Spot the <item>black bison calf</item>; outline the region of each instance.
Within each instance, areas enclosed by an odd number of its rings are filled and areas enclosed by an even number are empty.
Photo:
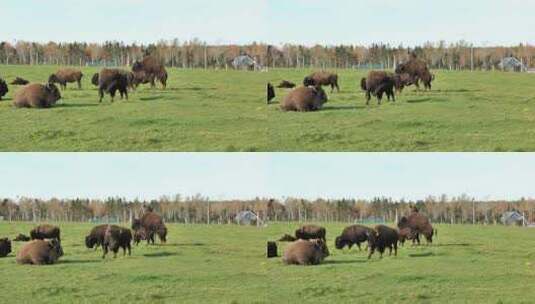
[[[95,251],[99,246],[103,246],[104,242],[105,234],[108,227],[109,226],[105,224],[103,225],[95,226],[95,227],[91,229],[90,233],[86,236],[85,241],[86,247],[90,249],[95,248]]]
[[[113,102],[117,91],[120,91],[121,98],[126,98],[128,101],[128,89],[129,85],[128,74],[129,72],[123,70],[117,69],[102,69],[98,77],[99,96],[100,98],[99,102],[102,102],[105,93],[110,94],[112,103]]]
[[[13,241],[18,242],[26,242],[31,240],[31,238],[30,237],[23,234],[19,234]]]
[[[126,250],[128,250],[128,254],[131,255],[131,248],[132,234],[130,229],[125,228],[112,225],[108,225],[105,234],[103,245],[103,250],[104,252],[102,258],[105,258],[110,249],[114,254],[115,259],[120,248],[124,249],[123,250],[123,254],[126,255]]]
[[[283,80],[277,87],[277,88],[281,88],[292,89],[296,87],[296,84],[292,82],[285,80]]]
[[[79,70],[67,68],[63,69],[58,70],[55,74],[50,75],[48,82],[53,84],[58,83],[63,90],[65,90],[67,86],[67,83],[72,83],[76,82],[78,84],[78,88],[80,89],[82,88],[81,81],[83,77],[83,73]]]
[[[361,89],[366,92],[366,103],[368,106],[372,95],[377,98],[380,105],[384,94],[386,94],[389,101],[392,100],[395,102],[395,97],[394,88],[396,83],[394,75],[390,73],[381,71],[370,71],[367,78],[362,78],[361,83]]]
[[[324,240],[320,239],[316,239],[314,240],[299,240],[293,243],[289,244],[284,253],[283,258],[283,262],[288,265],[319,265],[325,258],[329,256],[329,251],[327,246]]]
[[[337,249],[341,250],[347,246],[351,249],[353,245],[358,245],[356,246],[362,251],[360,244],[366,242],[368,239],[368,234],[374,230],[366,226],[358,225],[351,225],[353,226],[346,227],[343,231],[341,235],[337,237],[335,241],[335,245]]]
[[[46,239],[56,239],[61,242],[60,232],[60,228],[52,225],[47,224],[43,224],[36,227],[30,231],[30,236],[32,240],[36,240],[37,239],[41,240]]]
[[[323,86],[331,86],[331,93],[334,92],[335,87],[339,93],[340,89],[338,83],[338,75],[333,73],[322,71],[320,72],[316,72],[308,76],[304,79],[303,83],[305,87],[312,86],[316,87]]]
[[[4,239],[0,239],[0,258],[2,257],[6,257],[8,254],[12,252],[11,241],[7,238],[2,238]]]
[[[94,73],[91,79],[91,82],[93,85],[98,87],[99,85],[99,73],[95,73],[95,75]]]
[[[35,240],[28,243],[23,246],[17,254],[16,258],[17,264],[24,264],[43,265],[52,264],[56,263],[59,258],[63,255],[63,250],[59,241],[55,239],[47,241],[45,240]]]
[[[389,253],[391,256],[393,249],[396,256],[397,256],[398,243],[399,237],[398,233],[395,229],[382,225],[378,225],[372,232],[368,233],[368,238],[369,254],[368,259],[370,259],[376,250],[380,253],[381,259],[387,247],[389,249]]]
[[[11,83],[13,85],[26,85],[30,83],[29,81],[20,77],[16,77]]]
[[[323,105],[329,100],[324,90],[319,87],[300,87],[293,90],[286,96],[281,104],[281,110],[286,111],[295,111],[302,112],[317,111],[323,108]]]
[[[13,105],[18,108],[49,108],[56,104],[57,101],[61,99],[61,95],[58,88],[53,84],[48,84],[44,85],[38,84],[30,84],[23,87],[15,93]]]
[[[274,98],[276,97],[274,88],[272,84],[270,83],[268,83],[267,86],[267,104],[269,105]]]
[[[304,225],[295,231],[295,235],[297,239],[307,240],[312,239],[321,239],[325,241],[326,239],[326,228],[315,225]]]
[[[0,101],[2,100],[2,96],[3,98],[9,91],[7,83],[2,79],[0,77]]]

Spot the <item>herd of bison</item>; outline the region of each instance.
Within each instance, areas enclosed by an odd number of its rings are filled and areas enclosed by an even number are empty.
[[[382,257],[387,248],[397,256],[398,244],[403,245],[408,239],[420,245],[420,236],[424,236],[429,244],[433,242],[433,236],[437,233],[426,216],[414,209],[410,215],[401,219],[398,223],[398,228],[394,229],[384,225],[379,225],[373,228],[360,225],[353,225],[345,228],[335,241],[335,247],[342,251],[346,246],[350,249],[355,245],[361,250],[361,243],[367,243],[369,250],[368,260],[377,250]],[[85,244],[88,249],[97,249],[101,246],[103,253],[103,260],[111,250],[116,258],[120,248],[125,256],[131,254],[131,244],[138,245],[142,240],[146,240],[148,244],[154,244],[157,235],[163,244],[167,242],[167,229],[161,216],[150,209],[144,212],[140,218],[132,221],[132,229],[108,224],[100,225],[91,229],[85,239]],[[56,263],[64,255],[61,243],[61,232],[59,227],[47,224],[43,224],[32,229],[29,236],[20,234],[12,241],[21,242],[26,242],[16,254],[16,263],[21,264],[44,265]],[[278,242],[291,242],[286,248],[282,257],[283,263],[289,265],[319,265],[329,254],[326,239],[327,232],[325,228],[314,225],[304,225],[295,231],[295,235],[284,235]],[[0,257],[7,257],[12,251],[11,240],[3,237],[0,241]],[[268,258],[278,257],[277,242],[268,242]]]

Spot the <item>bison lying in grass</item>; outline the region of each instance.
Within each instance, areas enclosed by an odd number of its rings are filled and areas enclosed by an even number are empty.
[[[63,90],[65,90],[67,86],[67,83],[72,83],[76,82],[78,85],[78,89],[82,89],[81,81],[83,77],[83,73],[79,70],[67,68],[63,69],[58,70],[55,74],[50,75],[48,82],[53,84],[58,83]]]
[[[49,108],[56,104],[57,101],[61,99],[61,95],[58,88],[53,84],[48,84],[44,85],[38,84],[30,84],[23,87],[15,93],[13,104],[15,107],[22,108],[24,107],[29,108]]]
[[[315,225],[304,225],[295,231],[295,235],[297,239],[307,240],[312,239],[321,239],[325,241],[326,239],[326,228]]]
[[[325,258],[329,256],[329,251],[327,246],[324,240],[320,239],[316,239],[314,240],[299,240],[293,243],[289,244],[284,253],[283,258],[283,262],[287,265],[319,265]]]
[[[267,86],[267,101],[268,105],[270,104],[272,100],[276,97],[274,88],[272,84],[270,83],[268,83]]]
[[[395,81],[394,74],[382,71],[370,71],[367,78],[362,78],[361,83],[361,89],[366,92],[366,103],[368,106],[372,95],[377,97],[379,105],[381,103],[382,99],[385,92],[389,101],[392,100],[395,102],[395,92],[394,94]]]
[[[0,239],[0,257],[5,257],[10,253],[12,252],[11,241],[7,238],[2,238],[4,239]]]
[[[59,241],[55,239],[47,241],[45,240],[35,240],[25,244],[20,250],[17,254],[16,258],[17,264],[47,265],[56,263],[59,258],[63,255],[63,250]]]
[[[26,85],[30,83],[29,81],[20,77],[16,77],[11,83],[13,85]]]
[[[31,238],[30,237],[23,234],[19,234],[14,240],[13,238],[13,241],[18,242],[26,242],[31,240]]]
[[[321,87],[300,87],[291,91],[284,99],[281,104],[281,110],[286,111],[295,111],[302,112],[317,111],[323,108],[323,105],[328,101],[328,97]]]
[[[279,88],[283,88],[292,89],[296,87],[296,84],[292,82],[285,80],[284,80],[276,87]]]
[[[47,239],[56,239],[61,242],[60,232],[60,228],[52,225],[47,224],[43,224],[36,227],[30,231],[30,236],[32,240],[36,240],[36,239],[40,240]]]
[[[308,76],[304,79],[303,83],[305,87],[311,86],[315,87],[326,86],[331,86],[331,93],[334,92],[335,87],[339,93],[340,89],[338,83],[338,75],[330,72],[320,71],[321,72],[316,72]]]
[[[2,100],[2,96],[3,98],[9,91],[7,83],[2,79],[0,77],[0,101]]]
[[[381,259],[387,247],[389,249],[389,253],[391,256],[393,249],[396,256],[397,256],[398,243],[399,237],[398,233],[395,229],[382,225],[377,225],[374,230],[368,233],[368,238],[369,254],[368,259],[370,259],[376,250],[380,253]]]
[[[360,244],[368,241],[368,234],[374,230],[366,226],[358,225],[351,225],[353,226],[346,227],[343,231],[341,235],[337,237],[335,241],[335,245],[337,249],[341,250],[347,246],[351,249],[353,245],[358,245],[356,246],[362,251]]]
[[[126,228],[120,227],[113,225],[108,225],[105,232],[104,236],[103,247],[103,254],[102,258],[105,258],[110,249],[114,254],[115,259],[120,248],[124,249],[123,250],[123,255],[126,256],[126,250],[128,250],[128,254],[131,255],[131,249],[132,235],[131,230]]]

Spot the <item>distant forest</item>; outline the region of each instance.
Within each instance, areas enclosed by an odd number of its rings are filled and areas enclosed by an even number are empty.
[[[385,44],[373,44],[369,46],[348,45],[328,46],[321,45],[311,46],[288,44],[277,46],[260,43],[254,43],[247,45],[210,45],[197,39],[180,43],[177,39],[150,44],[126,44],[121,42],[89,43],[78,42],[64,43],[40,43],[25,41],[18,41],[14,43],[4,42],[0,43],[0,64],[14,64],[37,65],[41,64],[56,65],[102,66],[106,65],[125,66],[147,54],[158,56],[168,67],[187,68],[225,69],[230,67],[230,62],[239,55],[250,55],[262,66],[273,68],[392,68],[399,62],[406,60],[410,53],[414,53],[420,58],[424,60],[434,69],[463,70],[467,69],[482,70],[498,69],[503,58],[512,56],[524,63],[529,68],[535,68],[535,46],[524,44],[512,47],[474,47],[468,42],[447,43],[443,41],[410,48]]]
[[[445,195],[438,197],[429,196],[423,200],[414,201],[394,200],[386,198],[377,198],[370,200],[345,199],[335,200],[320,199],[312,200],[289,198],[282,200],[257,198],[253,200],[234,200],[224,201],[214,200],[198,195],[191,197],[183,197],[179,195],[173,197],[164,197],[150,201],[129,200],[118,198],[109,198],[105,200],[81,199],[53,199],[45,200],[29,198],[7,199],[0,199],[0,217],[7,221],[16,221],[103,222],[107,221],[128,222],[131,218],[139,215],[145,207],[150,207],[162,215],[167,222],[191,224],[232,224],[236,215],[242,211],[251,211],[257,214],[263,222],[278,221],[301,222],[309,221],[322,222],[352,222],[378,219],[392,223],[398,217],[409,214],[412,207],[416,207],[431,218],[434,223],[468,224],[498,224],[504,212],[515,211],[524,214],[528,223],[535,221],[535,199],[522,199],[514,201],[477,201],[465,195],[449,198]]]

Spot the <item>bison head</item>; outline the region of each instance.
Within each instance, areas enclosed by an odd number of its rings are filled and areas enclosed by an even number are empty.
[[[9,91],[7,84],[4,80],[0,79],[0,98],[7,94]]]
[[[95,73],[92,77],[91,82],[94,86],[98,86],[99,84],[99,73]]]
[[[45,87],[45,89],[47,93],[47,98],[46,98],[49,105],[54,105],[57,101],[61,99],[61,95],[59,90],[56,85],[52,83],[48,83]]]
[[[327,245],[325,241],[321,239],[316,239],[312,240],[309,240],[314,243],[316,249],[320,251],[322,255],[322,258],[325,258],[329,256],[330,254]]]
[[[346,244],[345,240],[341,239],[343,238],[339,236],[340,237],[337,237],[335,241],[335,245],[336,249],[341,250],[346,246]]]
[[[142,63],[138,61],[137,61],[132,65],[132,69],[135,73],[136,72],[143,70],[144,67]]]
[[[55,83],[59,83],[60,81],[58,77],[56,76],[58,75],[53,74],[49,76],[48,83],[52,83],[51,84]]]
[[[138,230],[141,228],[141,220],[139,219],[133,219],[132,222],[132,226],[131,226],[133,230],[137,231]]]
[[[304,78],[303,85],[306,87],[311,86],[315,86],[316,84],[313,78],[309,76],[308,76]]]
[[[63,248],[62,250],[61,242],[56,239],[53,239],[49,241],[49,246],[51,250],[51,251],[55,252],[55,253],[58,258],[64,255]]]
[[[94,247],[97,242],[96,238],[94,236],[88,235],[85,239],[85,243],[86,247],[90,249]]]

